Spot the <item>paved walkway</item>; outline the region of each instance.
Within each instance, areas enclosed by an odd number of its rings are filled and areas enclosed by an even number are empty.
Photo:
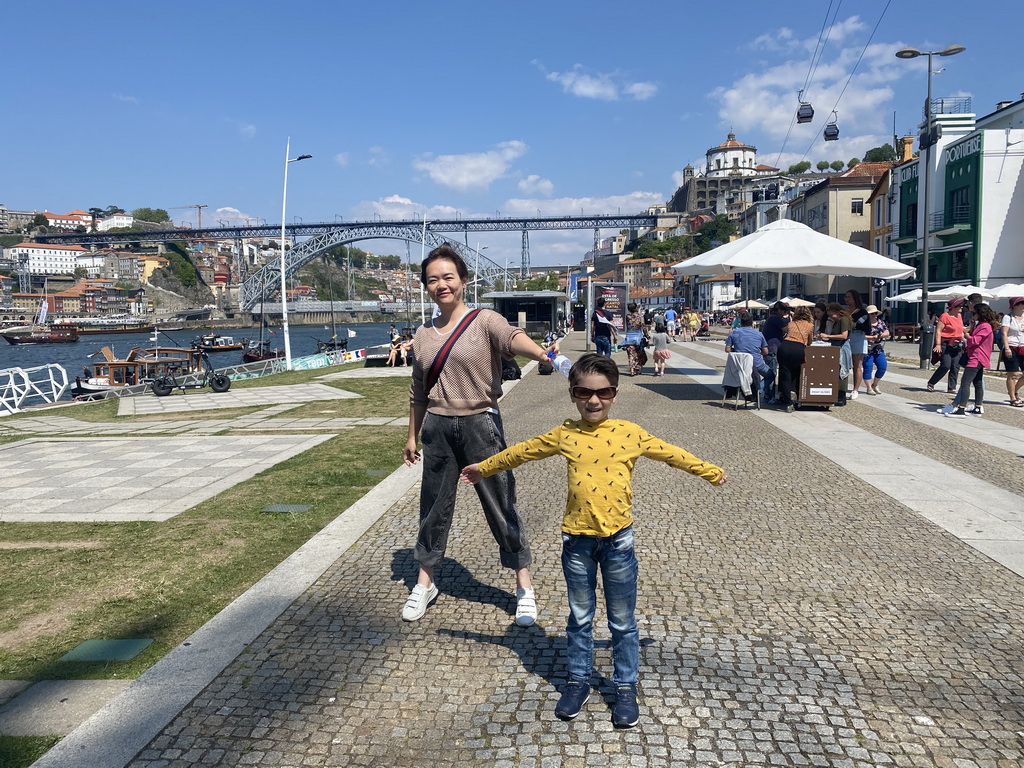
[[[520,505],[532,535],[541,617],[532,629],[513,626],[512,576],[498,566],[495,548],[471,490],[462,489],[446,562],[437,571],[441,598],[420,622],[404,625],[397,616],[417,571],[411,555],[417,505],[416,470],[400,470],[38,761],[38,766],[182,767],[211,765],[338,766],[488,765],[502,767],[730,765],[1006,767],[1024,765],[1023,592],[1020,573],[1021,440],[1024,413],[994,405],[979,422],[953,422],[926,412],[949,398],[919,390],[920,373],[893,370],[884,395],[820,414],[720,409],[721,345],[676,344],[668,376],[625,378],[615,413],[728,468],[731,483],[720,489],[652,462],[640,462],[635,475],[642,649],[642,720],[636,730],[614,731],[608,718],[610,655],[606,628],[598,628],[596,691],[578,720],[564,724],[552,716],[563,674],[565,600],[559,563],[558,527],[564,496],[564,464],[556,458],[517,469]],[[574,414],[562,377],[527,375],[501,405],[510,441],[534,435]],[[583,339],[575,334],[564,345],[572,357]]]

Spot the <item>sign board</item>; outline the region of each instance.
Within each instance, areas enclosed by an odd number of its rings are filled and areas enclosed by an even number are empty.
[[[595,307],[597,298],[604,298],[605,302],[604,309],[612,318],[612,323],[618,332],[624,332],[624,318],[627,311],[629,283],[602,283],[594,282],[594,291]]]

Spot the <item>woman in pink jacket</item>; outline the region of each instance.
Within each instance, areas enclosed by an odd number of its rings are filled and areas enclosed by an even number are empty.
[[[967,362],[962,375],[959,392],[953,402],[941,410],[945,416],[952,418],[965,418],[965,414],[983,416],[983,380],[984,370],[990,367],[995,331],[999,324],[998,318],[987,304],[977,302],[973,309],[975,321],[974,329],[967,338]],[[964,410],[969,398],[969,391],[972,383],[974,387],[974,404],[971,408]]]

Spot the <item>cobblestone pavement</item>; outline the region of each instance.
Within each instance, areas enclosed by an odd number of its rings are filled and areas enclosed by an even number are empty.
[[[625,378],[614,413],[729,469],[730,483],[719,489],[653,462],[640,462],[635,473],[637,546],[641,567],[638,613],[642,636],[641,723],[635,730],[617,731],[610,725],[610,651],[600,610],[594,695],[578,719],[565,724],[552,716],[563,671],[565,600],[559,562],[559,526],[565,479],[564,462],[554,459],[517,469],[520,504],[532,537],[540,623],[524,630],[513,625],[512,575],[497,565],[497,554],[471,489],[461,489],[447,559],[436,573],[441,597],[420,622],[405,625],[397,617],[417,571],[411,553],[417,514],[416,488],[392,507],[129,764],[135,768],[229,765],[300,766],[621,766],[921,766],[1006,768],[1024,765],[1024,695],[1021,690],[1024,592],[1021,578],[767,421],[717,406],[720,398],[687,376],[680,359],[664,378]],[[960,437],[856,402],[821,419],[821,429],[848,421],[956,466],[961,446],[977,467],[1003,467],[989,481],[999,486],[1021,456],[970,437]],[[563,378],[530,375],[502,401],[510,442],[534,435],[574,414]],[[577,333],[564,346],[572,357],[583,340]],[[688,344],[674,349],[699,356]]]

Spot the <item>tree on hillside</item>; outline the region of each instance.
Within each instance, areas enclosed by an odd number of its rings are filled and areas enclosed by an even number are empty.
[[[715,219],[700,226],[695,237],[698,253],[703,253],[711,249],[714,243],[723,243],[728,242],[730,237],[736,233],[736,226],[728,220],[727,216],[723,214],[718,214]]]
[[[815,167],[818,171],[823,172],[827,171],[830,165],[829,161],[821,160],[816,163]]]
[[[856,157],[852,157],[847,163],[847,168],[850,169],[861,163],[860,159]]]
[[[894,161],[898,158],[892,145],[887,143],[878,147],[870,149],[866,152],[863,158],[863,162],[889,162]]]
[[[32,219],[32,227],[48,227],[50,223],[48,219],[44,214],[40,213],[36,213]]]
[[[840,160],[835,160],[830,163],[829,167],[834,171],[838,172],[843,170],[845,166],[844,162]]]
[[[789,166],[787,173],[792,174],[801,174],[807,172],[811,167],[811,161],[805,160]]]
[[[154,209],[146,207],[134,209],[131,214],[135,220],[157,223],[170,222],[171,220],[168,212],[164,209]]]

